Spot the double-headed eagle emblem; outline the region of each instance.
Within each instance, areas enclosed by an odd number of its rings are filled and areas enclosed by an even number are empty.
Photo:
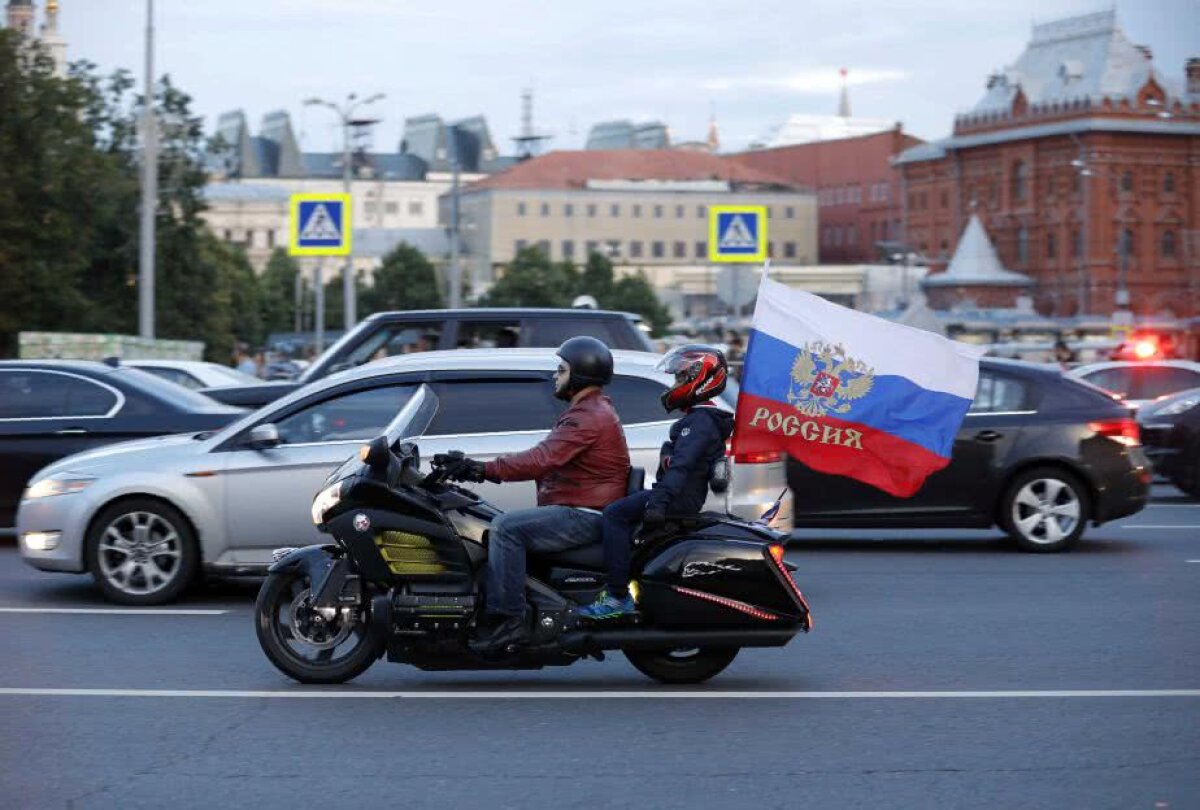
[[[802,346],[792,366],[791,381],[787,399],[799,412],[811,417],[820,417],[828,413],[843,414],[851,410],[851,402],[864,396],[872,389],[874,382],[874,370],[861,361],[848,356],[842,345],[818,341]]]

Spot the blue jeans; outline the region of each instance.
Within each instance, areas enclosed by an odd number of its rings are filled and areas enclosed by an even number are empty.
[[[624,596],[628,592],[632,538],[635,526],[641,522],[652,491],[643,490],[620,499],[608,505],[603,511],[603,526],[602,531],[606,569],[606,576],[609,593],[616,596]]]
[[[488,544],[487,613],[516,617],[524,616],[526,608],[525,589],[527,552],[555,552],[599,542],[601,535],[601,515],[564,506],[547,506],[508,512],[497,517],[490,527]]]

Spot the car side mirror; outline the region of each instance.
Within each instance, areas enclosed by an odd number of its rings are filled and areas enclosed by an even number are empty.
[[[247,445],[251,448],[257,450],[262,450],[276,447],[282,443],[277,427],[273,424],[267,423],[258,425],[252,428],[249,434]]]

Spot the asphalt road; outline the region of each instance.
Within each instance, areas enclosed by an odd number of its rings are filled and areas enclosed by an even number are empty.
[[[524,674],[424,673],[381,662],[347,687],[305,688],[283,678],[260,653],[250,620],[255,583],[231,581],[208,587],[168,613],[108,613],[86,578],[39,573],[22,565],[12,546],[0,548],[0,804],[15,808],[396,806],[441,808],[564,807],[956,807],[1200,808],[1200,505],[1162,486],[1147,511],[1091,532],[1075,553],[1029,556],[1011,550],[996,532],[799,532],[789,556],[816,615],[816,631],[781,650],[745,651],[727,671],[703,687],[672,691],[646,680],[620,657]]]

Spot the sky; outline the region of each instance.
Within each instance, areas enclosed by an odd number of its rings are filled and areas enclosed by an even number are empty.
[[[847,68],[853,115],[902,121],[907,132],[931,140],[949,135],[954,116],[980,99],[987,74],[1015,61],[1029,38],[1031,24],[1112,7],[1088,0],[787,0],[442,0],[156,0],[156,73],[169,73],[212,129],[220,112],[244,109],[254,134],[264,113],[286,108],[305,151],[332,151],[341,147],[332,111],[301,104],[313,95],[335,101],[384,93],[387,98],[366,109],[381,120],[374,133],[375,151],[396,150],[405,118],[434,112],[449,120],[482,113],[501,152],[510,153],[521,123],[521,91],[534,89],[534,129],[553,136],[549,148],[580,148],[591,125],[604,119],[663,120],[676,141],[705,139],[710,115],[716,118],[724,151],[742,149],[794,113],[833,114],[838,106],[838,68]],[[60,0],[60,25],[71,60],[87,59],[106,71],[122,67],[143,76],[146,0]],[[1185,59],[1200,55],[1200,3],[1195,0],[1145,0],[1117,4],[1119,24],[1134,42],[1151,46],[1159,72],[1181,85]]]

